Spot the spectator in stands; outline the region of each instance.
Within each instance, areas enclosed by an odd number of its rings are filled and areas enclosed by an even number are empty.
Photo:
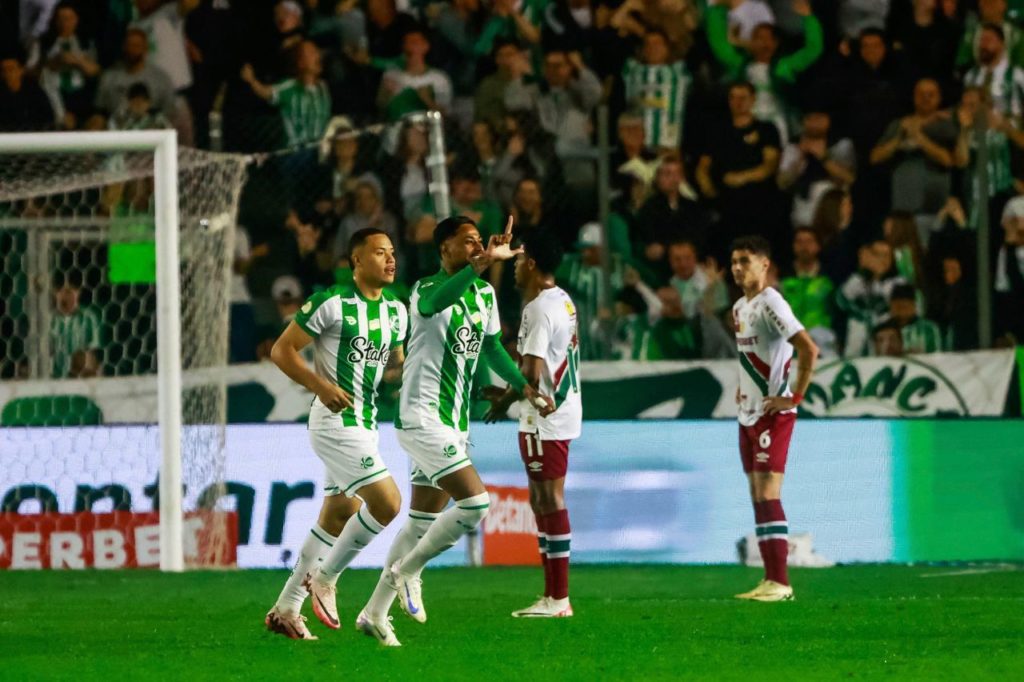
[[[368,58],[373,58],[378,66],[391,65],[402,56],[404,37],[406,33],[417,28],[416,20],[407,13],[398,11],[395,0],[366,0],[367,18]]]
[[[568,53],[557,46],[544,55],[543,84],[527,84],[520,78],[509,85],[505,93],[505,106],[508,111],[530,111],[537,119],[541,128],[553,138],[555,151],[561,160],[567,182],[575,186],[591,187],[596,180],[594,166],[590,151],[592,125],[590,116],[601,98],[601,85],[595,74],[585,66],[579,53]]]
[[[138,130],[171,128],[171,123],[162,112],[153,108],[151,99],[148,89],[144,83],[139,82],[131,85],[128,90],[125,103],[109,118],[108,125],[111,130]]]
[[[872,355],[878,357],[902,357],[904,353],[901,330],[894,320],[886,320],[875,326],[872,331]]]
[[[520,178],[516,177],[509,179],[501,175],[503,168],[501,162],[503,158],[498,147],[497,135],[489,122],[481,120],[474,123],[472,127],[472,148],[463,154],[455,163],[462,168],[474,167],[480,179],[483,198],[500,206],[506,206],[510,204],[515,185]]]
[[[837,97],[845,102],[845,123],[856,148],[860,162],[866,161],[871,151],[892,120],[901,113],[905,96],[901,83],[902,77],[895,58],[891,54],[884,31],[870,28],[862,31],[857,42],[855,56],[851,58],[834,85]]]
[[[22,57],[18,54],[9,54],[0,57],[0,76],[3,82],[0,88],[0,131],[8,131],[12,132],[53,129],[56,123],[56,117],[49,99],[37,83],[26,75]]]
[[[453,111],[463,128],[473,119],[473,98],[477,85],[478,58],[482,55],[487,55],[487,51],[480,48],[479,43],[486,15],[480,0],[451,0],[453,2],[428,6],[426,13],[432,20],[437,36],[435,43],[436,51],[440,56],[438,62],[442,69],[451,76],[454,95]]]
[[[79,35],[79,15],[74,5],[63,1],[55,8],[49,29],[39,40],[33,43],[27,62],[28,69],[38,71],[40,85],[48,95],[58,118],[66,129],[74,129],[85,122],[91,113],[96,77],[101,73],[93,42]]]
[[[969,13],[958,51],[956,61],[958,67],[965,68],[975,65],[980,59],[986,25],[1000,29],[1007,54],[1013,64],[1020,66],[1024,65],[1024,34],[1018,26],[1007,18],[1007,0],[977,0],[978,11]]]
[[[919,235],[919,229],[912,215],[906,212],[894,211],[888,216],[883,224],[883,234],[891,249],[897,272],[905,281],[920,289],[925,285],[924,269],[924,252]]]
[[[544,9],[547,3],[542,0],[523,0],[519,3],[514,0],[493,0],[491,15],[483,30],[481,40],[481,49],[485,52],[489,51],[495,40],[501,38],[512,39],[531,46],[538,46],[542,36],[540,28]]]
[[[994,24],[983,24],[980,30],[977,48],[977,63],[964,75],[964,85],[979,88],[985,95],[985,99],[993,104],[995,110],[1004,116],[1020,117],[1024,111],[1024,71],[1018,63],[1012,62],[1007,52],[1003,28]]]
[[[124,105],[129,87],[140,82],[146,86],[153,106],[170,119],[175,113],[175,93],[173,84],[168,76],[163,70],[147,61],[148,49],[148,40],[146,34],[138,28],[130,28],[125,35],[122,53],[122,61],[117,65],[104,70],[100,79],[94,104],[95,112],[86,125],[89,129],[98,130],[106,127],[108,118]]]
[[[732,84],[728,91],[729,120],[709,133],[697,169],[697,181],[705,197],[718,199],[722,218],[711,245],[712,254],[724,262],[729,245],[736,236],[750,229],[750,225],[759,225],[767,239],[779,241],[778,223],[780,207],[779,192],[775,178],[780,156],[780,143],[777,128],[772,124],[757,119],[753,113],[755,87],[746,81]]]
[[[823,51],[823,37],[821,25],[812,13],[809,0],[794,0],[794,8],[803,19],[804,47],[783,57],[778,54],[780,42],[777,28],[772,24],[761,24],[752,32],[749,53],[739,51],[728,39],[728,7],[720,4],[708,8],[707,33],[713,54],[724,67],[730,79],[749,82],[754,85],[756,97],[753,109],[755,117],[775,124],[783,141],[788,140],[792,107],[787,101],[786,88],[792,88],[798,76],[817,61]]]
[[[590,0],[554,0],[546,5],[541,21],[542,45],[545,51],[557,45],[569,52],[580,52],[588,63],[594,43],[595,11]]]
[[[333,271],[335,263],[331,250],[323,245],[325,232],[324,223],[317,223],[318,216],[308,211],[298,212],[292,209],[286,218],[285,227],[291,233],[292,243],[286,246],[286,272],[292,273],[298,278],[303,291],[313,293],[333,284]]]
[[[648,348],[650,327],[647,318],[647,306],[642,297],[633,286],[626,284],[616,293],[613,308],[599,310],[597,319],[590,330],[590,341],[597,354],[597,358],[603,360],[640,360],[646,357]]]
[[[670,54],[670,61],[674,62],[685,58],[693,45],[695,33],[698,27],[698,12],[694,0],[626,0],[617,9],[611,17],[609,25],[619,31],[619,35],[642,39],[648,31],[654,28],[664,31],[668,39]]]
[[[990,215],[1000,215],[1003,207],[1014,192],[1015,184],[1013,156],[1014,150],[1024,149],[1024,132],[1018,128],[1020,116],[1005,116],[996,110],[980,88],[966,87],[963,92],[957,112],[959,135],[955,152],[955,161],[957,166],[964,169],[960,193],[964,198],[968,208],[968,222],[975,230],[978,225],[980,201],[988,201]],[[987,156],[988,188],[986,192],[982,192],[977,178],[978,146],[975,122],[978,115],[987,115],[985,142]]]
[[[692,78],[683,60],[671,62],[667,36],[661,29],[653,29],[644,34],[640,60],[627,59],[622,76],[627,107],[642,117],[644,128],[644,141],[664,152],[678,149],[683,141],[683,125],[685,106],[690,93]]]
[[[857,262],[856,256],[858,239],[851,228],[853,213],[853,203],[849,193],[841,189],[832,189],[825,192],[819,202],[811,226],[817,235],[821,246],[821,260],[824,273],[833,283],[845,281],[855,270]]]
[[[508,86],[532,72],[527,55],[514,40],[503,39],[495,42],[492,54],[496,69],[494,73],[479,81],[474,97],[474,115],[476,121],[488,123],[496,131],[503,126],[506,113],[505,97]]]
[[[1010,339],[1010,343],[1020,343],[1024,338],[1024,197],[1018,195],[1007,204],[1003,214],[1004,241],[998,253],[994,285],[996,296],[996,335]]]
[[[641,113],[634,111],[626,111],[619,116],[617,122],[617,147],[611,152],[610,163],[613,173],[613,179],[614,187],[617,192],[628,192],[633,177],[622,172],[624,165],[635,159],[645,163],[653,161],[658,157],[647,142],[644,118]]]
[[[256,95],[278,108],[286,135],[285,145],[290,148],[318,140],[322,137],[330,118],[332,103],[327,84],[321,79],[322,65],[320,52],[316,45],[309,41],[302,41],[295,48],[294,56],[295,76],[271,86],[258,81],[251,65],[247,64],[242,68],[241,77],[252,89]],[[314,160],[311,152],[309,160]]]
[[[385,207],[383,201],[383,189],[378,179],[370,173],[356,179],[351,210],[342,219],[333,242],[332,255],[334,262],[349,258],[348,245],[353,234],[365,228],[375,228],[386,232],[394,243],[398,244],[398,224],[395,217]]]
[[[618,167],[618,184],[625,185],[623,192],[612,201],[609,219],[609,246],[612,251],[632,261],[634,255],[633,236],[640,233],[640,214],[651,194],[652,187],[659,163],[655,161],[645,161],[640,158],[635,158]]]
[[[790,190],[794,195],[791,217],[793,224],[799,226],[809,226],[812,222],[820,198],[829,188],[850,188],[856,179],[856,151],[850,138],[837,138],[831,134],[831,118],[828,112],[812,109],[804,114],[800,136],[785,147],[781,157],[778,179],[781,188]]]
[[[820,348],[830,356],[836,355],[836,338],[833,328],[833,308],[835,288],[831,279],[823,273],[820,259],[821,245],[817,231],[809,227],[800,227],[795,230],[793,241],[794,259],[789,272],[780,280],[780,290],[797,318],[804,326]]]
[[[749,49],[754,31],[761,25],[776,25],[775,15],[770,6],[761,0],[728,0],[728,16],[729,38],[732,43],[744,49]]]
[[[844,357],[859,357],[867,354],[870,331],[880,322],[889,311],[889,299],[894,288],[906,282],[895,270],[891,246],[882,239],[861,247],[858,251],[859,270],[844,282],[838,291],[837,304],[848,316],[844,350]]]
[[[533,111],[511,112],[506,116],[503,127],[505,134],[503,156],[501,163],[502,184],[506,186],[509,181],[515,178],[517,183],[523,179],[529,177],[536,179],[548,196],[555,197],[562,188],[562,170],[552,137],[540,124]],[[570,235],[566,240],[567,244],[572,242],[575,235]]]
[[[427,64],[426,58],[432,47],[424,29],[414,28],[406,32],[402,42],[403,62],[401,68],[391,68],[384,72],[377,97],[378,110],[389,121],[397,121],[407,114],[420,111],[435,110],[448,114],[452,105],[453,92],[451,81],[446,73]]]
[[[279,57],[284,57],[298,47],[305,38],[305,32],[303,12],[301,6],[294,0],[280,0],[273,7],[273,21],[276,31],[277,53]],[[279,73],[280,78],[287,77],[287,73]]]
[[[248,230],[242,226],[237,226],[235,232],[235,245],[229,296],[230,306],[229,344],[230,362],[236,363],[256,361],[256,327],[251,294],[248,287],[247,276],[254,264],[270,254],[270,248],[264,243],[252,247]]]
[[[609,269],[606,273],[602,265],[604,244],[601,226],[595,222],[590,222],[580,228],[575,251],[566,254],[556,274],[557,281],[570,295],[576,304],[581,345],[581,358],[586,359],[597,359],[601,357],[601,348],[597,339],[592,339],[592,335],[598,323],[602,301],[611,301],[614,292],[622,288],[626,264],[617,254],[608,254]]]
[[[408,123],[400,130],[397,148],[393,156],[386,157],[380,169],[380,176],[387,184],[385,192],[388,208],[401,219],[406,220],[420,209],[424,197],[428,192],[428,178],[425,163],[428,150],[428,142],[426,134],[420,126]]]
[[[976,288],[971,286],[964,275],[964,267],[958,255],[948,254],[942,260],[942,282],[933,298],[935,303],[929,308],[933,311],[932,316],[943,330],[943,348],[954,351],[962,351],[977,348],[978,341]]]
[[[101,348],[101,316],[94,308],[81,305],[82,289],[82,275],[76,271],[57,277],[55,281],[54,297],[55,313],[51,320],[49,335],[49,343],[52,356],[52,378],[66,378],[70,375],[72,358],[77,351],[91,351],[99,353]]]
[[[951,170],[955,163],[954,152],[958,132],[952,120],[940,112],[941,96],[938,83],[931,79],[920,79],[914,87],[914,113],[892,122],[871,153],[871,164],[891,164],[891,180],[892,210],[906,211],[918,216],[933,218],[943,206],[950,192]]]
[[[141,30],[146,34],[150,50],[151,63],[165,72],[170,79],[176,95],[170,119],[178,133],[179,144],[192,147],[194,139],[192,113],[185,94],[193,83],[191,65],[186,47],[185,28],[186,17],[199,5],[199,0],[176,0],[172,3],[161,0],[134,0],[139,19],[131,25]]]
[[[717,318],[703,305],[699,306],[694,315],[688,316],[684,308],[683,300],[678,290],[672,286],[659,287],[655,292],[643,282],[635,270],[627,269],[624,274],[624,285],[634,289],[644,300],[647,310],[647,324],[649,328],[640,359],[647,360],[690,359],[710,359],[736,357],[735,343]]]
[[[670,271],[666,262],[667,244],[684,238],[695,243],[703,243],[707,236],[709,220],[705,211],[698,203],[696,193],[686,180],[682,161],[677,155],[667,156],[659,163],[654,181],[654,192],[641,209],[634,225],[636,231],[632,236],[635,254],[645,276],[654,275],[656,281],[663,281]]]
[[[889,298],[889,315],[887,319],[895,323],[901,331],[903,353],[909,354],[931,353],[943,350],[942,335],[936,322],[920,317],[918,313],[918,293],[913,285],[903,284],[893,288]]]
[[[945,85],[949,85],[954,71],[960,28],[954,21],[947,18],[940,8],[938,0],[911,0],[909,11],[897,12],[898,3],[890,3],[890,11],[886,27],[896,49],[902,53],[915,78],[930,77]]]
[[[318,208],[319,213],[331,213],[336,220],[340,220],[351,208],[353,195],[357,182],[369,171],[362,153],[359,134],[355,130],[350,119],[344,116],[338,116],[331,119],[320,147],[321,164],[319,171],[317,195],[329,203],[328,207]]]
[[[272,346],[283,331],[287,327],[301,307],[305,297],[303,287],[299,280],[295,277],[290,275],[283,275],[276,278],[271,285],[271,297],[275,306],[276,318],[273,324],[267,325],[261,329],[261,340],[257,349],[256,354],[259,361],[269,360]],[[313,361],[313,344],[310,344],[300,352],[308,363]]]
[[[668,282],[679,294],[683,312],[687,318],[692,318],[703,312],[716,318],[730,306],[728,291],[717,263],[711,257],[704,263],[699,263],[697,246],[693,241],[684,238],[669,243],[667,250],[669,266],[672,274]]]

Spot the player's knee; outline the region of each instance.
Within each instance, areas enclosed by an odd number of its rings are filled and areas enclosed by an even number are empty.
[[[369,511],[372,515],[380,524],[385,526],[391,523],[398,514],[401,506],[400,498],[397,495],[375,500],[367,505]]]
[[[456,502],[464,523],[476,527],[486,516],[489,510],[490,500],[489,495],[486,491],[480,494]]]

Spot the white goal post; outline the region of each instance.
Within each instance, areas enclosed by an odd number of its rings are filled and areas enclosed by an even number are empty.
[[[77,132],[0,134],[0,157],[10,154],[148,152],[153,154],[154,207],[156,266],[157,328],[158,416],[161,459],[159,483],[160,567],[163,571],[183,571],[185,567],[183,525],[181,439],[182,423],[182,401],[181,308],[179,268],[178,149],[176,132],[172,130]]]

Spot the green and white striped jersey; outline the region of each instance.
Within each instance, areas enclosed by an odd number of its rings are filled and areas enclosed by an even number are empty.
[[[94,308],[86,307],[79,309],[70,315],[57,314],[52,317],[50,329],[50,346],[53,360],[52,373],[53,378],[67,378],[71,368],[71,359],[75,352],[82,350],[99,350],[101,343],[101,319],[99,314]]]
[[[485,337],[497,335],[501,330],[495,291],[491,285],[477,278],[455,304],[428,317],[419,313],[419,298],[451,277],[443,270],[436,275],[422,279],[414,285],[410,301],[411,329],[404,368],[399,410],[395,426],[405,429],[425,427],[441,424],[463,432],[468,431],[473,379]]]
[[[368,300],[353,284],[333,287],[310,297],[295,315],[295,322],[315,339],[314,348],[315,367],[318,374],[334,382],[353,397],[353,407],[334,414],[316,397],[312,403],[308,427],[312,430],[343,426],[375,430],[377,426],[377,390],[392,351],[404,344],[408,328],[408,314],[403,303],[385,290],[377,301]]]
[[[326,84],[321,79],[312,85],[306,85],[296,79],[288,79],[272,86],[272,94],[271,103],[279,109],[287,137],[287,143],[289,147],[320,139],[326,129],[331,113],[331,97]]]
[[[630,58],[624,67],[623,74],[627,104],[642,114],[644,122],[646,144],[652,147],[678,147],[681,141],[684,110],[692,79],[683,61],[662,65],[647,65]]]

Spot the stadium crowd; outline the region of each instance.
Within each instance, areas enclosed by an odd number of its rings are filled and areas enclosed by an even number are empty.
[[[776,284],[827,356],[918,353],[978,347],[976,230],[986,206],[990,222],[995,338],[1006,345],[1024,336],[1024,0],[248,0],[61,0],[0,0],[0,131],[174,128],[182,144],[265,155],[243,194],[232,294],[232,360],[264,358],[272,339],[309,293],[350,276],[346,252],[349,236],[367,225],[387,230],[399,248],[402,289],[439,266],[431,235],[435,222],[426,166],[428,135],[402,117],[428,108],[445,114],[452,210],[476,218],[485,237],[500,230],[505,213],[515,216],[516,234],[549,229],[567,249],[559,280],[578,303],[584,359],[684,359],[734,356],[730,305],[738,295],[728,273],[729,243],[740,234],[760,233],[773,243]],[[612,186],[611,215],[605,230],[598,223],[597,109],[608,108]],[[520,305],[509,267],[492,271],[509,340],[514,341]],[[378,134],[365,126],[396,122]]]

